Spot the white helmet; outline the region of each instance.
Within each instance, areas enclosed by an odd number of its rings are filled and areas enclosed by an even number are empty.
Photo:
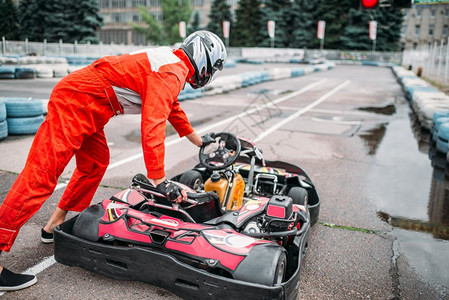
[[[195,75],[187,80],[194,89],[200,88],[213,81],[213,80],[223,68],[227,55],[225,47],[222,41],[218,36],[211,32],[202,30],[204,31],[196,31],[187,37],[180,47],[185,52],[193,66],[195,71]]]

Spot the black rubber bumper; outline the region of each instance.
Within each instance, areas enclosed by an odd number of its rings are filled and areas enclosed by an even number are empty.
[[[54,237],[54,251],[56,261],[69,266],[77,266],[115,279],[139,281],[151,284],[168,290],[184,299],[294,299],[298,296],[300,269],[302,258],[308,236],[303,237],[299,242],[299,261],[296,269],[292,276],[283,284],[270,287],[231,279],[220,276],[195,268],[176,259],[172,255],[147,248],[138,246],[130,247],[116,246],[95,242],[88,241],[77,237],[71,234],[76,217],[58,226],[55,230]]]

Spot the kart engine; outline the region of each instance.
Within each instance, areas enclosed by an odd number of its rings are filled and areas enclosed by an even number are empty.
[[[257,216],[251,219],[246,225],[243,231],[245,233],[252,234],[267,233],[286,232],[292,229],[294,225],[295,221],[293,218],[293,201],[291,197],[280,195],[274,195],[269,201],[266,207],[265,213]]]

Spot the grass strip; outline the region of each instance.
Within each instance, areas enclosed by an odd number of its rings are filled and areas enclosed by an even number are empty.
[[[381,232],[374,230],[372,230],[361,228],[349,226],[338,225],[330,223],[324,222],[318,222],[318,224],[319,224],[326,227],[339,229],[353,231],[361,232],[369,234],[378,234]]]

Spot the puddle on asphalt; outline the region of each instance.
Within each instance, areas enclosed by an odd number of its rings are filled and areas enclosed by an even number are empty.
[[[131,132],[124,136],[127,141],[134,142],[140,144],[141,144],[141,130],[139,129],[135,129],[131,131]],[[205,123],[209,122],[214,118],[210,117],[205,118],[200,120],[196,120],[191,122],[192,127],[196,128],[195,127]],[[167,122],[166,131],[166,137],[176,134],[177,134],[176,130],[173,127],[173,126],[168,123]]]
[[[405,256],[412,267],[424,281],[440,288],[443,287],[449,291],[449,234],[449,169],[444,155],[435,154],[434,147],[424,146],[429,144],[429,135],[416,124],[415,118],[400,118],[359,133],[360,137],[368,148],[368,153],[374,157],[375,161],[367,174],[367,194],[377,206],[379,217],[393,226],[392,234],[398,239],[401,255]],[[397,109],[401,116],[406,115],[409,110],[406,105],[398,105]],[[397,111],[392,109],[388,111]]]
[[[377,149],[384,136],[386,131],[387,125],[382,123],[383,124],[378,124],[376,127],[371,129],[365,130],[359,134],[359,136],[363,141],[365,145],[368,149],[368,155],[372,155],[376,154]]]
[[[378,107],[362,107],[358,108],[358,110],[375,113],[377,114],[388,115],[392,115],[396,113],[396,106],[393,104],[389,104],[389,105]]]

